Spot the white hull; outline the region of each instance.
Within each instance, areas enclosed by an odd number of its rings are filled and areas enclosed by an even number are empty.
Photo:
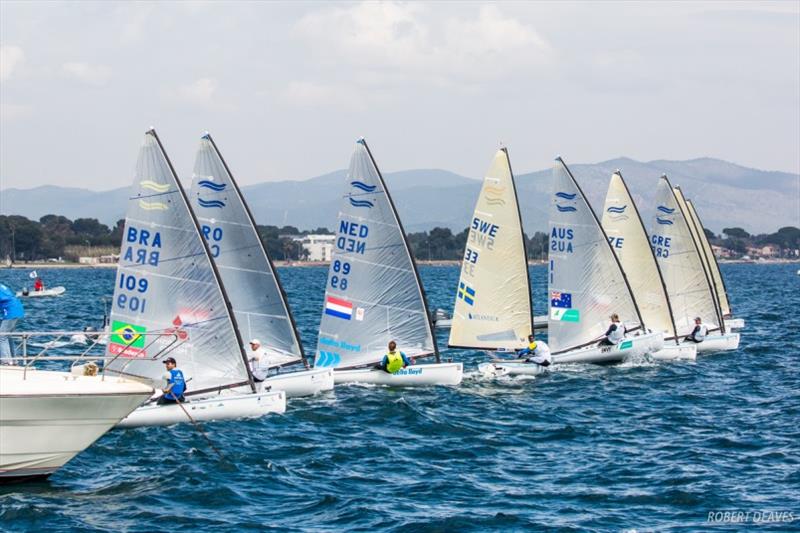
[[[481,373],[488,377],[523,375],[531,376],[541,374],[547,371],[547,368],[535,363],[527,363],[520,361],[505,361],[496,360],[479,364],[478,369]]]
[[[534,330],[547,329],[548,325],[548,315],[538,315],[533,317],[533,326]]]
[[[720,351],[728,351],[738,349],[740,340],[740,333],[729,333],[722,335],[709,335],[703,342],[697,343],[697,353],[706,353]]]
[[[451,328],[452,324],[452,319],[438,319],[440,320],[436,320],[435,324],[434,324],[436,329],[447,329]]]
[[[438,364],[423,364],[413,365],[403,369],[394,374],[390,374],[382,370],[370,368],[334,371],[334,379],[336,384],[351,383],[358,383],[382,385],[401,387],[414,387],[438,385],[457,385],[461,383],[463,376],[463,363],[440,363]]]
[[[29,369],[23,381],[23,370],[19,367],[0,367],[0,481],[7,481],[48,476],[89,446],[153,394],[153,389],[141,383],[108,376],[104,381],[100,376],[75,376],[65,372],[52,372]]]
[[[294,372],[289,372],[272,376],[260,383],[260,390],[264,390],[281,391],[285,392],[287,398],[291,398],[316,395],[321,392],[334,389],[334,372],[332,368],[320,368]]]
[[[283,391],[255,393],[220,395],[211,398],[193,399],[182,404],[186,412],[178,404],[160,405],[153,403],[140,407],[115,426],[119,428],[129,428],[145,426],[162,426],[190,422],[186,411],[194,421],[201,422],[259,417],[271,413],[284,413],[286,409],[286,395]]]
[[[50,289],[46,289],[41,291],[30,290],[27,295],[20,291],[16,293],[16,297],[26,297],[24,298],[38,297],[59,296],[66,292],[66,288],[62,286],[58,286]]]
[[[621,362],[625,359],[638,357],[648,353],[653,353],[662,349],[664,344],[663,335],[659,333],[650,333],[638,336],[628,337],[615,346],[600,346],[594,345],[551,356],[554,363],[608,363]]]
[[[652,353],[651,355],[653,359],[662,361],[679,360],[695,360],[697,355],[697,346],[691,343],[674,344],[674,341],[665,341],[664,347],[662,349]]]
[[[723,320],[727,331],[739,330],[745,328],[745,320],[742,318],[727,318]]]

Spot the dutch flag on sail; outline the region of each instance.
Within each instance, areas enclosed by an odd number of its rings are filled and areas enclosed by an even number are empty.
[[[330,296],[327,296],[325,303],[325,314],[344,319],[351,320],[353,312],[353,305],[351,302]]]

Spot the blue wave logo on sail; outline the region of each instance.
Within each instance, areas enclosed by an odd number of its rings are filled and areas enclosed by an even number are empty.
[[[669,208],[665,206],[661,205],[657,206],[657,210],[663,213],[668,214],[672,214],[675,212],[675,208]]]
[[[335,366],[339,364],[341,360],[341,356],[339,353],[335,352],[324,351],[320,350],[314,364],[315,367],[331,367]]]
[[[198,187],[206,188],[217,192],[221,192],[225,190],[227,184],[223,183],[218,184],[211,181],[206,180],[202,180],[198,182]]]
[[[577,193],[570,194],[565,192],[558,192],[554,194],[556,197],[567,200],[575,200]]]
[[[201,198],[198,198],[198,202],[201,207],[208,208],[221,208],[226,205],[223,201],[219,200],[205,200]]]
[[[607,208],[607,212],[616,214],[620,214],[624,213],[627,207],[627,205],[625,205],[621,207],[614,207],[614,206]]]
[[[577,197],[577,193],[556,192],[554,197],[564,200],[570,201],[574,201]],[[557,211],[564,213],[573,212],[577,211],[576,207],[568,205],[562,205],[556,204]]]
[[[365,192],[375,192],[377,186],[373,185],[369,185],[360,181],[352,181],[350,182],[352,186]]]
[[[578,210],[575,207],[571,206],[566,206],[556,205],[556,209],[557,208],[559,212],[574,212]]]
[[[350,204],[355,207],[363,207],[370,208],[374,207],[374,205],[371,201],[365,200],[357,200],[351,197],[349,199]]]
[[[664,219],[660,217],[656,217],[656,220],[658,224],[665,225],[672,225],[674,224],[673,221],[672,221],[668,219]]]

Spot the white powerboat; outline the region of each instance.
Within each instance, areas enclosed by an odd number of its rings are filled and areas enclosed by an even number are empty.
[[[66,288],[62,286],[57,286],[52,288],[37,291],[35,290],[19,291],[16,293],[16,297],[29,298],[59,296],[66,292]]]
[[[47,477],[89,446],[150,397],[154,388],[138,382],[116,377],[80,376],[65,372],[48,371],[14,366],[0,366],[0,481],[18,480]]]

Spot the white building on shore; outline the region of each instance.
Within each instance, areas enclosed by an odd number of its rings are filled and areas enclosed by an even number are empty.
[[[309,261],[330,262],[335,239],[335,235],[316,234],[304,235],[306,236],[294,237],[293,239],[301,244],[304,250],[308,253],[307,260]]]

